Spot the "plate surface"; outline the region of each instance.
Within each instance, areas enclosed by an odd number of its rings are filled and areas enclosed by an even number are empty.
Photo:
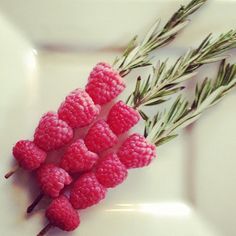
[[[236,191],[235,184],[236,178],[235,169],[236,165],[235,152],[236,111],[235,113],[236,94],[234,90],[221,104],[207,112],[193,128],[185,131],[175,140],[158,149],[158,159],[148,168],[130,171],[127,181],[116,189],[110,190],[105,201],[97,206],[81,211],[81,225],[79,229],[67,235],[81,235],[85,236],[98,235],[129,236],[133,234],[139,236],[146,234],[150,236],[235,236],[236,232],[234,220],[236,216]],[[0,103],[0,141],[1,159],[0,172],[2,177],[13,164],[11,153],[11,148],[18,139],[31,137],[41,115],[48,110],[55,110],[68,92],[78,87],[84,87],[89,71],[98,61],[105,61],[112,62],[117,52],[80,51],[76,50],[96,44],[95,38],[97,34],[107,34],[102,26],[100,31],[94,26],[92,35],[84,30],[81,44],[73,43],[67,29],[59,35],[53,30],[49,18],[45,21],[52,32],[47,38],[46,31],[40,32],[45,36],[40,39],[40,44],[50,46],[54,42],[61,49],[63,45],[70,45],[74,50],[67,52],[57,52],[53,50],[34,50],[39,30],[37,24],[30,28],[24,25],[25,17],[29,20],[33,13],[37,15],[37,10],[32,10],[29,3],[27,13],[23,20],[20,9],[17,15],[8,2],[0,0],[3,14],[0,14],[1,43],[0,48],[0,80],[1,84]],[[0,178],[0,186],[1,190],[0,199],[1,208],[0,215],[0,235],[9,236],[15,236],[22,235],[26,236],[35,235],[45,223],[43,208],[48,204],[46,200],[40,204],[38,211],[30,217],[25,216],[25,209],[36,195],[38,190],[33,176],[20,170],[14,178],[7,180]],[[193,17],[193,22],[177,39],[173,44],[158,51],[158,59],[162,60],[170,56],[172,60],[186,51],[189,46],[198,44],[208,32],[220,33],[235,27],[236,17],[235,13],[236,1],[210,1],[200,12]],[[147,22],[152,22],[155,17],[148,15],[148,9],[157,8],[156,14],[165,19],[172,13],[176,6],[171,7],[172,1],[149,1],[135,5],[135,1],[129,1],[127,13],[123,15],[124,21],[132,16],[142,24],[142,18]],[[98,38],[97,47],[110,46],[113,42],[128,41],[130,34],[126,32],[134,32],[133,28],[135,21],[126,25],[118,23],[118,16],[114,15],[115,26],[111,30],[109,35]],[[134,85],[134,81],[138,74],[145,76],[147,72],[139,70],[127,77],[127,90],[118,98],[126,99]],[[203,78],[207,74],[214,76],[217,66],[213,65],[200,69],[196,80]],[[61,13],[63,18],[68,18],[69,10],[74,5],[60,1],[67,5],[67,10]],[[112,3],[106,1],[100,4],[101,9],[112,9]],[[68,234],[53,228],[49,235],[66,235]],[[88,2],[85,9],[93,9],[96,5]],[[84,21],[79,23],[85,27],[90,27],[89,22]],[[141,6],[132,15],[132,6]],[[133,131],[142,131],[142,125],[138,125]],[[122,1],[116,1],[120,8],[126,4]],[[103,18],[112,19],[111,14],[107,13]],[[139,20],[137,12],[142,12],[143,7],[143,15]],[[228,60],[236,61],[235,56]],[[86,42],[87,37],[94,39]],[[123,46],[118,43],[112,46]],[[118,28],[118,34],[113,30]],[[191,94],[191,87],[187,92]],[[146,25],[141,25],[142,30]]]

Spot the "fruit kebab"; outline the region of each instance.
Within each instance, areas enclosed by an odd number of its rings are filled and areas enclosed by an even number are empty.
[[[123,101],[119,101],[113,105],[108,114],[106,121],[102,119],[95,122],[90,128],[85,136],[84,140],[82,139],[75,140],[66,150],[63,156],[62,155],[60,166],[69,173],[77,173],[91,170],[98,159],[98,154],[114,146],[118,141],[118,136],[126,132],[136,124],[137,124],[140,118],[139,113],[140,113],[143,119],[146,119],[146,114],[139,108],[143,106],[153,106],[165,102],[169,96],[183,89],[182,83],[187,80],[193,78],[196,74],[196,70],[202,65],[215,62],[227,56],[222,54],[227,50],[236,47],[236,31],[230,31],[221,35],[217,39],[212,40],[211,35],[207,36],[196,49],[189,50],[186,54],[178,58],[174,65],[168,68],[166,62],[155,68],[152,77],[150,76],[142,82],[140,77],[138,77],[134,92],[130,94],[126,105]],[[29,206],[30,212],[34,209],[31,207],[36,205],[42,195],[41,192],[34,202]]]
[[[73,209],[83,209],[89,207],[98,203],[105,198],[107,188],[112,188],[122,183],[127,177],[128,169],[148,166],[156,156],[156,147],[157,147],[171,140],[177,136],[176,132],[180,129],[185,127],[199,119],[203,112],[220,101],[226,94],[236,86],[236,64],[233,65],[227,64],[222,60],[218,73],[217,78],[213,81],[207,78],[201,84],[196,86],[195,93],[195,98],[191,104],[181,95],[175,100],[170,108],[163,112],[159,112],[152,118],[147,119],[144,134],[145,135],[135,134],[130,135],[122,144],[117,153],[110,153],[100,159],[94,171],[87,172],[76,180],[70,194],[69,200],[62,195],[57,199],[53,200],[46,211],[46,216],[50,223],[37,235],[43,236],[52,226],[56,226],[63,230],[74,230],[79,224],[78,217]]]
[[[214,105],[221,100],[223,96],[227,94],[231,90],[236,87],[236,64],[230,65],[222,61],[218,73],[217,78],[213,81],[207,78],[199,85],[196,85],[195,94],[195,99],[191,104],[181,95],[175,100],[169,110],[163,112],[159,112],[152,118],[146,120],[144,135],[136,134],[131,134],[123,143],[118,150],[116,154],[111,153],[100,159],[95,167],[95,171],[92,170],[79,177],[73,184],[70,194],[70,201],[73,207],[77,209],[83,209],[96,204],[105,198],[106,189],[113,187],[123,182],[127,176],[127,171],[124,169],[138,168],[148,166],[156,156],[156,147],[157,147],[177,137],[176,131],[187,126],[198,119],[205,110]]]
[[[165,45],[172,41],[176,36],[189,22],[188,16],[198,10],[207,0],[192,0],[188,5],[180,7],[163,27],[162,29],[159,29],[159,21],[157,21],[141,43],[137,42],[137,36],[132,40],[120,59],[115,60],[114,65],[117,69],[113,69],[113,67],[106,63],[98,63],[90,74],[85,90],[79,89],[75,90],[67,96],[65,100],[59,108],[58,113],[50,112],[46,113],[41,119],[35,132],[33,141],[27,140],[18,141],[13,149],[13,155],[18,162],[18,167],[8,172],[4,178],[8,178],[20,167],[31,171],[37,169],[45,160],[45,156],[47,152],[63,147],[73,139],[73,128],[79,128],[90,124],[100,111],[100,106],[109,102],[121,93],[125,87],[122,77],[126,76],[133,69],[150,65],[149,55],[152,51]]]

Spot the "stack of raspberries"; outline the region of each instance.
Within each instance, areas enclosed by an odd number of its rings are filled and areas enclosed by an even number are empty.
[[[78,227],[80,223],[78,209],[84,209],[98,203],[105,198],[106,194],[108,188],[113,188],[123,182],[127,177],[128,173],[127,169],[143,167],[149,165],[152,159],[156,157],[155,146],[147,142],[144,136],[136,133],[132,134],[122,143],[117,152],[108,151],[102,155],[103,152],[113,147],[118,141],[118,136],[126,132],[138,122],[140,118],[138,111],[121,101],[116,102],[110,110],[106,119],[97,119],[103,105],[109,103],[121,93],[124,89],[125,85],[119,73],[106,63],[99,63],[93,69],[89,76],[85,90],[81,89],[77,89],[71,92],[65,99],[60,106],[57,112],[49,112],[43,115],[35,131],[33,140],[21,140],[17,142],[13,148],[13,154],[20,167],[26,170],[36,172],[37,180],[43,194],[53,199],[46,210],[46,216],[48,219],[49,223],[39,235],[43,235],[49,227],[54,226],[66,231],[71,231]],[[59,164],[46,162],[47,154],[51,151],[62,148],[66,146],[64,153],[59,159]],[[83,139],[82,138],[76,139],[74,136],[75,129],[91,125]],[[62,191],[68,185],[72,186],[69,192]],[[78,178],[73,179],[72,176],[78,173],[80,174]]]

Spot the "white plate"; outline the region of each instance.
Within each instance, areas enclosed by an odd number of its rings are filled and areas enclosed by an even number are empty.
[[[82,11],[78,6],[61,0],[60,10],[56,11],[59,21],[51,21],[52,6],[59,7],[56,0],[38,6],[36,1],[19,1],[13,6],[10,1],[0,1],[2,12],[15,24],[11,23],[0,13],[1,44],[0,49],[0,80],[1,84],[0,103],[0,127],[1,175],[0,184],[1,188],[0,235],[6,236],[35,235],[45,224],[43,207],[45,203],[40,205],[40,209],[30,217],[25,216],[25,209],[37,192],[37,188],[31,175],[21,171],[14,177],[7,181],[2,177],[12,164],[11,148],[18,139],[32,137],[33,131],[42,113],[56,108],[68,92],[75,88],[84,86],[89,72],[94,64],[101,60],[112,61],[116,53],[107,53],[86,51],[82,52],[59,53],[54,51],[35,50],[33,45],[39,40],[41,44],[52,47],[53,43],[61,48],[62,43],[75,49],[86,47],[100,48],[106,45],[115,47],[114,42],[127,41],[136,30],[145,28],[158,15],[166,19],[181,2],[161,1],[130,1],[126,4],[123,0],[114,2],[117,9],[125,9],[122,14],[113,15],[110,10],[114,8],[111,2],[105,2],[93,4],[91,2],[83,3],[83,11],[87,8],[88,14],[76,15],[75,6],[78,11]],[[65,233],[55,229],[48,235],[80,235],[84,236],[99,235],[129,236],[133,234],[139,236],[147,234],[151,236],[231,236],[236,235],[235,223],[236,215],[236,190],[235,186],[236,176],[235,142],[236,120],[235,106],[236,98],[234,92],[215,108],[205,114],[201,121],[197,123],[192,131],[185,132],[174,141],[158,149],[158,159],[148,168],[130,171],[126,183],[108,192],[107,199],[97,206],[81,212],[81,226],[74,233]],[[195,15],[191,24],[171,46],[159,51],[159,58],[163,59],[169,56],[174,58],[186,51],[187,46],[197,45],[208,32],[223,32],[235,26],[236,18],[235,12],[236,1],[210,1],[205,8]],[[127,78],[128,89],[120,98],[125,99],[133,86],[136,75],[133,74]],[[215,66],[201,68],[198,78],[210,74],[214,74]],[[79,33],[72,33],[81,28],[81,43],[74,42]],[[108,31],[105,23],[107,19],[115,24]],[[63,22],[67,24],[67,28],[62,28],[59,35],[58,28]],[[96,9],[101,15],[89,14]],[[140,125],[136,130],[143,130]],[[96,43],[96,34],[99,36]],[[38,20],[35,24],[33,18]],[[77,19],[77,23],[71,24]],[[25,32],[23,35],[19,29]]]

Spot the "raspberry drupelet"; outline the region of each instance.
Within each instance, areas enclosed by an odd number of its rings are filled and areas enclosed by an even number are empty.
[[[45,151],[49,151],[57,149],[62,147],[71,141],[73,137],[73,131],[71,127],[64,121],[60,119],[59,118],[57,114],[52,112],[48,112],[42,117],[35,131],[34,138],[34,143],[39,147]]]
[[[96,177],[100,184],[107,188],[112,188],[120,184],[127,178],[128,172],[126,168],[121,162],[118,157],[115,153],[111,153],[101,158],[97,164],[95,173]]]
[[[40,167],[40,166],[45,160],[47,155],[46,152],[41,149],[35,145],[32,141],[26,140],[20,140],[22,141],[18,141],[13,148],[13,155],[14,157],[17,161],[20,167],[27,170],[32,171]],[[18,166],[15,170],[8,172],[5,176],[5,178],[9,178],[18,168]]]
[[[150,164],[152,160],[156,157],[156,149],[155,145],[148,143],[144,136],[135,133],[135,134],[130,135],[123,143],[119,149],[117,153],[118,156],[120,160],[128,169],[133,168],[138,168],[146,166]]]
[[[84,139],[84,141],[89,150],[94,152],[99,153],[113,146],[118,142],[118,138],[117,137],[110,128],[108,124],[103,120],[98,120],[91,126],[86,135]]]
[[[18,162],[21,167],[27,170],[34,170],[38,168],[45,160],[47,155],[46,152],[41,149],[35,145],[32,141],[26,140],[20,140],[22,141],[18,141],[13,148],[13,154],[15,158]]]
[[[98,156],[96,153],[89,151],[84,142],[84,140],[80,139],[78,139],[69,146],[66,150],[64,154],[61,159],[60,166],[64,169],[70,173],[74,173],[86,171],[90,170],[98,160]]]
[[[100,111],[100,107],[99,105],[95,105],[92,99],[87,92],[81,89],[77,89],[73,91],[66,97],[64,102],[63,102],[58,110],[58,114],[59,118],[67,123],[70,127],[74,128],[78,128],[86,126],[90,124],[96,117],[98,115]]]
[[[84,209],[98,203],[103,199],[105,198],[106,192],[107,191],[105,187],[99,183],[94,173],[93,172],[89,172],[85,174],[84,174],[76,180],[71,190],[70,195],[70,201],[72,205],[75,209]]]
[[[90,96],[93,100],[95,104],[103,105],[109,102],[119,95],[125,88],[125,84],[122,80],[122,78],[117,71],[112,68],[109,64],[101,62],[96,65],[93,69],[89,76],[87,85],[86,86],[86,91]]]
[[[69,185],[72,181],[72,179],[68,173],[63,169],[54,164],[50,163],[51,164],[44,164],[38,169],[36,174],[38,183],[44,194],[47,195],[52,198],[58,197],[60,195],[60,191],[64,188],[65,185]]]
[[[45,214],[49,222],[40,232],[37,236],[42,236],[46,234],[48,230],[52,227],[57,227],[64,231],[72,231],[76,229],[80,224],[80,220],[78,212],[74,209],[66,196],[62,195],[57,198],[53,200],[46,210]]]
[[[123,102],[122,101],[118,101],[110,110],[107,118],[107,122],[112,131],[117,135],[123,134],[133,127],[139,121],[140,117],[139,113],[133,108],[129,106]]]

